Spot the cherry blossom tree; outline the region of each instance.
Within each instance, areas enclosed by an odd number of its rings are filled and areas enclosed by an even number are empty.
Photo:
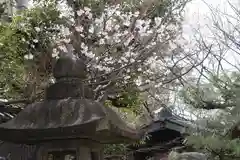
[[[110,101],[120,107],[125,107],[139,98],[141,92],[145,92],[155,99],[161,99],[158,93],[164,88],[181,83],[181,77],[191,71],[193,66],[187,65],[183,65],[181,60],[188,56],[184,51],[180,42],[181,34],[182,11],[188,0],[166,0],[160,1],[156,0],[146,1],[101,1],[95,0],[89,1],[85,0],[71,1],[46,1],[38,0],[34,7],[38,8],[43,7],[42,12],[38,14],[44,18],[49,17],[48,21],[39,19],[37,23],[35,19],[28,16],[32,14],[23,13],[23,17],[29,17],[17,23],[24,27],[18,27],[18,31],[22,33],[26,33],[26,28],[32,32],[31,36],[26,36],[20,43],[27,43],[28,51],[21,54],[28,66],[26,82],[27,80],[32,87],[34,83],[42,86],[52,80],[51,73],[51,67],[56,59],[65,54],[71,54],[77,58],[81,58],[87,66],[88,72],[88,76],[83,82],[94,90],[94,99],[103,102]],[[54,14],[46,11],[48,5],[56,5]],[[37,81],[34,77],[46,77]],[[150,93],[152,88],[155,88],[154,93]],[[127,104],[120,100],[122,99],[127,100]],[[52,21],[50,17],[54,17]]]
[[[134,7],[127,3],[103,3],[98,5],[102,6],[101,11],[96,11],[96,8],[86,5],[82,5],[72,4],[70,10],[72,10],[72,16],[71,28],[66,36],[60,42],[58,47],[54,51],[54,56],[58,56],[64,53],[71,53],[83,59],[87,64],[89,71],[88,83],[94,88],[96,100],[104,101],[110,98],[109,95],[116,94],[126,91],[125,89],[149,89],[149,84],[154,84],[155,88],[159,87],[170,82],[173,78],[178,79],[173,76],[173,70],[181,70],[177,64],[172,68],[174,56],[181,53],[180,47],[178,44],[177,39],[181,32],[181,13],[186,1],[163,1],[160,5],[158,1],[144,2],[134,3],[140,7]],[[160,13],[153,11],[160,9],[161,5],[165,5],[165,10]],[[68,6],[72,3],[68,1]]]

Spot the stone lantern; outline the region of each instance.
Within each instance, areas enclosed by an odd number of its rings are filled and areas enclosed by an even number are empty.
[[[91,90],[82,82],[86,77],[86,67],[80,59],[67,56],[58,59],[55,66],[53,73],[57,82],[46,89],[45,98],[43,101],[34,103],[29,105],[19,113],[16,117],[9,121],[0,125],[0,140],[17,144],[24,144],[37,146],[37,151],[31,154],[32,159],[37,160],[103,160],[103,144],[110,143],[114,143],[137,140],[141,137],[136,131],[128,126],[112,109],[101,104],[93,100]],[[15,158],[11,160],[19,160],[19,157]],[[28,160],[26,157],[20,160],[23,160]],[[14,151],[10,154],[14,155]]]

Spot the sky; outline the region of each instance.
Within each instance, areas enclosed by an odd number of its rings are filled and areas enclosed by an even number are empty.
[[[213,23],[211,16],[212,14],[210,9],[208,8],[211,7],[217,9],[221,11],[230,15],[234,15],[230,6],[227,1],[231,1],[232,4],[240,4],[239,0],[193,0],[186,6],[184,18],[185,17],[183,25],[183,29],[184,37],[190,42],[194,42],[195,29],[196,30],[200,30],[204,37],[208,37],[211,33],[208,27],[212,27],[212,21]],[[237,64],[240,62],[235,59],[240,59],[237,55],[230,51],[226,54],[225,58],[230,62],[233,64]],[[228,70],[236,70],[231,65],[227,63],[223,63],[223,67]]]
[[[194,47],[192,43],[196,41],[194,36],[196,32],[195,30],[199,30],[206,39],[211,33],[208,27],[212,27],[212,16],[211,18],[212,13],[209,7],[211,7],[220,10],[225,13],[227,13],[233,16],[233,12],[228,4],[227,0],[192,0],[192,2],[188,3],[185,9],[183,27],[183,33],[184,37],[190,44],[184,47],[188,47],[190,48]],[[233,64],[237,64],[238,62],[235,54],[230,51],[226,54],[226,59]],[[196,117],[195,116],[191,114],[191,110],[184,110],[186,109],[184,106],[183,110],[178,110],[187,118],[196,119]],[[225,62],[223,62],[223,65],[224,69],[229,70],[236,70],[233,67]],[[230,0],[233,4],[237,4],[236,3],[240,4],[240,0]],[[215,113],[219,111],[218,110],[214,110],[213,112],[208,114],[217,114]],[[180,105],[179,109],[182,108],[181,102],[174,105]],[[194,75],[198,75],[200,73],[196,72],[192,74]],[[173,93],[173,97],[177,96],[175,95],[177,94]],[[206,63],[208,63],[206,60],[205,65]]]
[[[211,17],[211,12],[209,7],[210,7],[221,10],[223,12],[231,13],[231,9],[227,2],[228,0],[192,0],[192,2],[188,3],[185,9],[185,11],[184,18],[185,16],[184,25],[184,32],[189,36],[195,35],[194,34],[194,33],[190,31],[195,28],[199,28],[200,27],[202,32],[208,32],[208,30],[207,25],[211,25],[212,20]],[[233,2],[238,0],[229,0],[231,1]]]

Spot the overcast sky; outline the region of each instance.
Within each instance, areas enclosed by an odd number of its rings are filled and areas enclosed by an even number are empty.
[[[211,34],[209,28],[210,27],[212,27],[211,10],[210,12],[209,6],[216,9],[220,10],[225,13],[232,15],[234,15],[233,14],[232,10],[228,4],[228,1],[231,1],[232,4],[240,4],[240,0],[192,0],[192,2],[187,5],[185,11],[185,19],[183,28],[184,36],[190,42],[194,42],[194,36],[195,32],[194,29],[200,29],[201,33],[206,37],[210,35]],[[228,52],[225,58],[230,62],[235,65],[240,63],[235,59],[240,59],[237,55],[231,52]],[[235,69],[230,65],[224,62],[224,68],[229,69]]]
[[[192,0],[192,2],[188,3],[185,10],[185,15],[184,30],[186,33],[186,34],[190,35],[194,33],[189,32],[192,28],[196,28],[201,27],[201,29],[206,29],[205,26],[211,24],[211,12],[209,8],[209,6],[214,7],[212,8],[217,8],[222,11],[230,13],[231,11],[230,7],[227,2],[229,0]],[[230,0],[233,1],[238,1],[236,0]]]
[[[227,2],[229,0],[192,0],[192,2],[188,4],[187,5],[185,11],[185,19],[183,25],[183,30],[184,36],[189,42],[190,43],[194,42],[195,38],[194,37],[195,33],[194,29],[200,29],[200,30],[204,37],[208,37],[210,33],[210,31],[208,27],[212,27],[211,10],[210,12],[209,6],[220,10],[225,13],[232,14],[231,9]],[[191,117],[193,119],[197,118],[196,117],[192,115],[190,111],[185,108],[182,109],[184,110],[180,110],[181,107],[182,107],[181,102],[174,105],[180,105],[179,112],[180,111],[182,115],[184,113],[187,118]],[[236,58],[234,53],[229,52],[226,56],[227,60],[234,64],[238,62],[234,60],[236,59]],[[232,70],[236,70],[232,66],[228,64],[223,62],[223,65],[224,69]],[[240,3],[240,0],[230,0],[234,3]],[[191,48],[193,46],[189,45],[191,46],[183,46],[187,48]],[[172,97],[176,96],[176,93],[174,92]],[[213,111],[214,115],[217,111]],[[195,73],[198,74],[197,70]]]

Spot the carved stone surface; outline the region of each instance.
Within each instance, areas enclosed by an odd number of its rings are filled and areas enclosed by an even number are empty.
[[[61,81],[63,82],[58,82],[50,86],[46,89],[46,94],[45,92],[46,99],[51,100],[62,99],[70,97],[73,98],[81,98],[93,99],[93,92],[88,86],[83,84],[82,82],[77,81],[73,82],[75,81],[70,82],[66,81]]]
[[[117,113],[110,108],[105,106],[100,103],[93,100],[92,97],[93,95],[91,89],[89,89],[87,84],[82,82],[86,77],[86,66],[81,60],[68,55],[64,57],[59,58],[55,66],[53,74],[57,82],[46,89],[46,98],[41,102],[36,102],[25,107],[16,117],[9,121],[0,125],[0,131],[1,135],[0,140],[9,141],[19,143],[38,143],[42,141],[60,139],[66,139],[70,138],[75,139],[87,138],[104,143],[121,142],[127,140],[137,140],[142,136],[134,129],[130,127],[119,117]]]
[[[64,56],[66,57],[59,58],[56,63],[53,72],[53,76],[58,80],[62,78],[74,78],[85,79],[86,77],[86,66],[82,60],[78,58],[74,58],[69,56]]]
[[[69,97],[74,98],[83,98],[92,99],[93,97],[93,93],[91,89],[89,89],[88,85],[82,81],[86,78],[86,66],[82,60],[78,58],[76,58],[69,56],[59,58],[56,63],[53,71],[53,75],[56,79],[56,83],[51,85],[51,86],[46,89],[46,93],[45,95],[47,100],[51,100],[69,98]]]

